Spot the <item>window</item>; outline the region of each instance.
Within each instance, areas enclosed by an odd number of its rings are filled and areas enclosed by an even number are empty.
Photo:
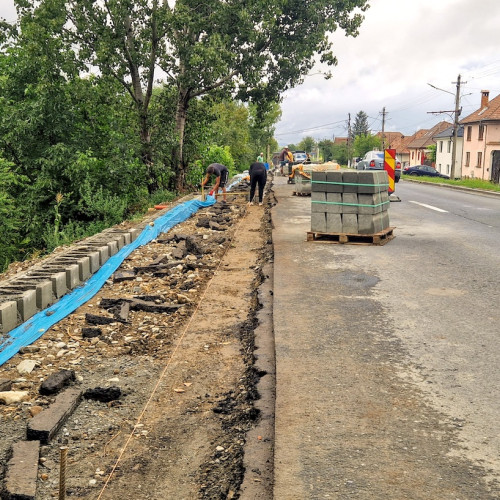
[[[450,166],[451,165],[447,164],[446,172],[449,176],[450,172]]]
[[[465,161],[465,166],[468,167],[470,166],[470,152],[466,152]]]
[[[414,151],[412,151],[412,159],[414,159]]]
[[[443,149],[443,141],[439,141],[439,152],[442,153]]]
[[[485,126],[483,125],[479,125],[478,140],[483,140],[484,136],[484,130]]]
[[[447,146],[447,152],[450,153],[451,151],[451,147],[452,141],[448,141]]]
[[[472,129],[472,127],[471,126],[467,126],[467,139],[465,140],[470,141],[471,141]]]
[[[478,152],[477,155],[477,165],[475,166],[480,167],[482,166],[482,152]]]

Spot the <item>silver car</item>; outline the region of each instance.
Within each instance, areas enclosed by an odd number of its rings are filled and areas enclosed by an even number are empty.
[[[357,163],[356,168],[359,170],[371,170],[369,169],[383,170],[385,158],[384,157],[384,151],[370,151],[365,154],[362,160]],[[400,160],[396,156],[395,175],[395,182],[399,182],[401,175],[401,164]]]

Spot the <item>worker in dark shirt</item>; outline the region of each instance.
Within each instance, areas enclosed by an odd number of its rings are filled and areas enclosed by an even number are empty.
[[[255,190],[258,183],[258,189],[259,205],[263,205],[263,195],[265,184],[266,184],[267,174],[265,165],[261,162],[255,162],[251,164],[249,169],[250,181],[250,195],[249,204],[253,206],[253,199],[255,194]]]
[[[201,186],[205,186],[209,181],[213,174],[216,178],[216,182],[213,190],[208,194],[216,196],[221,188],[223,192],[223,198],[224,204],[226,201],[226,185],[228,180],[229,172],[226,166],[218,163],[213,163],[208,166],[206,171],[206,175],[204,179],[201,183]]]

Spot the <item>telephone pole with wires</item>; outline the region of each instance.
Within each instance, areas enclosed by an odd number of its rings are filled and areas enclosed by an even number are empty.
[[[386,109],[384,106],[381,115],[382,113],[382,150],[385,150],[385,123]]]
[[[351,127],[351,115],[352,114],[348,113],[348,126],[347,145],[347,149],[348,167],[352,166],[351,165],[351,134],[352,136]]]

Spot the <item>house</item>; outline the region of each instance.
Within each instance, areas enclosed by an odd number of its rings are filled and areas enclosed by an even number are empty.
[[[433,139],[436,143],[436,156],[435,167],[441,174],[450,175],[451,169],[453,151],[454,131],[454,127],[452,126],[435,135]],[[463,140],[463,126],[459,126],[457,129],[457,136],[455,162],[454,178],[462,178],[462,162]]]
[[[440,122],[430,129],[423,129],[416,132],[412,141],[407,146],[409,153],[409,165],[411,166],[425,164],[431,165],[431,162],[429,156],[430,151],[429,146],[436,144],[435,140],[432,137],[453,125],[445,121]]]
[[[459,122],[464,128],[464,136],[462,162],[462,176],[469,178],[477,178],[485,180],[491,180],[496,183],[500,183],[500,95],[489,101],[489,90],[481,90],[481,103],[480,108]]]

